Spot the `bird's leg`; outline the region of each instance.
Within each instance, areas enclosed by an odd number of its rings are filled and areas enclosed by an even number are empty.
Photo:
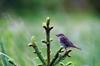
[[[68,48],[64,48],[66,52],[68,49]]]

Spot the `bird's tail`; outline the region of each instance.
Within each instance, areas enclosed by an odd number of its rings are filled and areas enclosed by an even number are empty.
[[[71,47],[81,50],[81,48],[74,46]]]

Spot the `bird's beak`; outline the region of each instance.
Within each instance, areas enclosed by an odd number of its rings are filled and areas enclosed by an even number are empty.
[[[56,36],[58,36],[57,34]]]

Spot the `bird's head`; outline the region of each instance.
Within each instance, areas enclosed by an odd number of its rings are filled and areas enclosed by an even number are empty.
[[[57,37],[61,37],[65,35],[61,33],[56,35]]]

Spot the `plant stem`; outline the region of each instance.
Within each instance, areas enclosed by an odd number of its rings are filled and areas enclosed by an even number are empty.
[[[41,54],[41,53],[35,43],[33,43],[28,46],[32,47],[34,47],[32,48],[36,51],[35,52],[43,64],[43,66],[47,66],[46,65],[45,61],[42,55]]]
[[[54,28],[49,26],[50,24],[50,18],[48,16],[46,20],[48,21],[46,21],[46,25],[42,27],[45,29],[46,35],[46,41],[43,42],[46,43],[47,47],[47,66],[49,66],[50,62],[50,41],[51,43],[50,38],[50,30]]]
[[[14,66],[18,66],[18,64],[16,64],[14,60],[12,58],[5,54],[1,52],[0,53],[0,57],[1,55],[5,57],[6,57],[8,62],[12,64]],[[8,64],[7,66],[9,66]]]
[[[63,48],[61,47],[57,52],[54,57],[49,66],[53,66],[55,62],[59,56],[59,54]]]
[[[72,56],[69,56],[69,53],[73,50],[67,50],[69,51],[65,50],[65,53],[59,57],[57,61],[56,60],[55,65],[59,63],[60,61],[64,60],[67,56],[70,57]]]
[[[50,60],[50,31],[48,30],[46,30],[46,35],[47,47],[47,63],[49,66]],[[48,24],[47,29],[49,29],[49,25]]]

